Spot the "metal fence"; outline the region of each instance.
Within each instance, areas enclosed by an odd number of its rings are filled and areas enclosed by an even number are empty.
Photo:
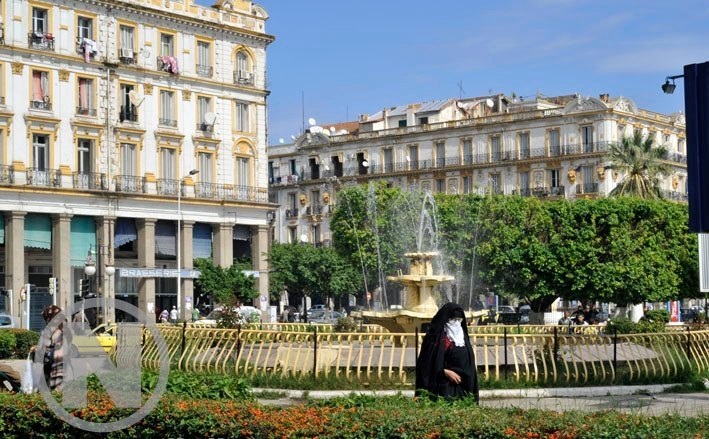
[[[248,376],[265,375],[300,377],[333,377],[365,382],[374,379],[395,384],[411,383],[415,372],[415,360],[424,334],[372,332],[337,333],[329,326],[300,326],[296,324],[274,324],[235,329],[203,328],[185,325],[181,326],[159,326],[167,345],[171,366],[184,371],[226,373]],[[701,372],[709,369],[709,330],[693,331],[689,330],[648,334],[610,334],[581,328],[548,326],[525,326],[522,334],[516,326],[475,327],[471,337],[480,378],[484,380],[508,380],[533,384],[578,385],[589,383],[614,384],[647,380],[665,380],[680,379],[693,371]],[[159,367],[158,349],[149,332],[145,331],[142,360],[145,367],[155,369]]]

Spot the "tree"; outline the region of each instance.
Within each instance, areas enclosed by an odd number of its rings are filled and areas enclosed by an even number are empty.
[[[612,144],[608,153],[608,158],[611,164],[609,169],[621,173],[623,177],[616,187],[610,192],[610,196],[631,196],[648,199],[662,198],[660,187],[661,176],[671,175],[672,169],[668,164],[661,162],[668,152],[664,146],[654,146],[654,141],[650,136],[644,138],[640,131],[635,131],[632,137],[623,137],[621,142]]]
[[[256,298],[259,294],[255,287],[254,277],[250,275],[245,274],[241,265],[237,264],[233,264],[229,267],[225,268],[215,265],[211,259],[203,258],[199,258],[194,261],[194,265],[200,272],[200,276],[196,281],[197,286],[201,289],[203,293],[211,295],[216,302],[229,306],[234,306],[238,302],[247,302]]]
[[[343,296],[354,292],[357,288],[359,276],[355,269],[332,248],[320,248],[305,244],[286,244],[274,243],[269,251],[268,260],[271,268],[269,289],[272,296],[278,296],[285,288],[291,295],[291,300],[297,303],[305,296],[326,298]]]

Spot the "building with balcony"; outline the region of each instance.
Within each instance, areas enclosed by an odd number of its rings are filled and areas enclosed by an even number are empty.
[[[669,149],[666,159],[675,171],[662,182],[665,198],[686,202],[685,120],[682,114],[665,115],[639,109],[631,99],[603,94],[598,97],[585,97],[578,95],[551,97],[538,96],[531,100],[513,99],[500,94],[466,99],[452,99],[386,108],[372,115],[361,115],[357,121],[344,124],[312,126],[291,143],[270,146],[268,168],[270,200],[281,205],[274,218],[274,239],[281,242],[307,241],[319,245],[330,243],[329,217],[341,186],[376,181],[403,188],[414,187],[435,193],[462,194],[514,194],[552,199],[606,196],[623,177],[607,169],[607,152],[609,145],[638,131]]]
[[[151,0],[1,0],[2,34],[0,40],[0,270],[1,291],[7,292],[0,304],[24,323],[26,317],[20,292],[31,283],[31,327],[42,328],[41,309],[53,300],[48,293],[49,278],[58,278],[57,303],[63,308],[79,298],[79,284],[88,258],[96,265],[96,274],[87,278],[90,293],[125,300],[150,315],[177,304],[186,316],[200,299],[194,296],[193,259],[211,256],[218,265],[230,266],[235,259],[251,261],[261,296],[256,303],[264,309],[268,303],[268,269],[263,253],[267,251],[269,210],[266,149],[266,48],[274,39],[266,33],[267,11],[247,0],[217,0],[213,7],[197,6],[193,0],[163,2]],[[104,319],[114,321],[124,317],[109,307],[101,310]]]

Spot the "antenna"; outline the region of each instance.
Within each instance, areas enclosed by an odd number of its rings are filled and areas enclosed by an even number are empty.
[[[129,100],[131,104],[137,107],[139,107],[142,103],[144,101],[144,97],[138,94],[136,90],[131,90],[128,94]]]
[[[209,126],[213,126],[216,120],[216,114],[212,112],[208,112],[204,114],[203,119],[205,124]]]
[[[459,89],[459,98],[462,99],[462,96],[464,92],[463,86],[463,82],[462,80],[458,82],[457,85]]]

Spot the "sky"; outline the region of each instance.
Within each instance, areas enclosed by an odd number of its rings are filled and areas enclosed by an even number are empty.
[[[631,98],[641,108],[667,114],[684,110],[684,87],[680,78],[674,95],[663,94],[660,88],[666,76],[682,74],[684,64],[709,62],[709,2],[702,0],[658,1],[650,0],[503,0],[492,2],[477,0],[440,0],[436,2],[417,0],[261,0],[256,2],[265,8],[270,16],[265,31],[277,39],[267,48],[269,144],[277,144],[282,137],[288,144],[292,135],[298,135],[311,117],[324,127],[335,122],[354,120],[361,114],[373,114],[385,107],[450,98],[475,96],[497,93],[533,98],[538,93],[549,96],[579,93],[585,96],[597,96],[603,93]]]

